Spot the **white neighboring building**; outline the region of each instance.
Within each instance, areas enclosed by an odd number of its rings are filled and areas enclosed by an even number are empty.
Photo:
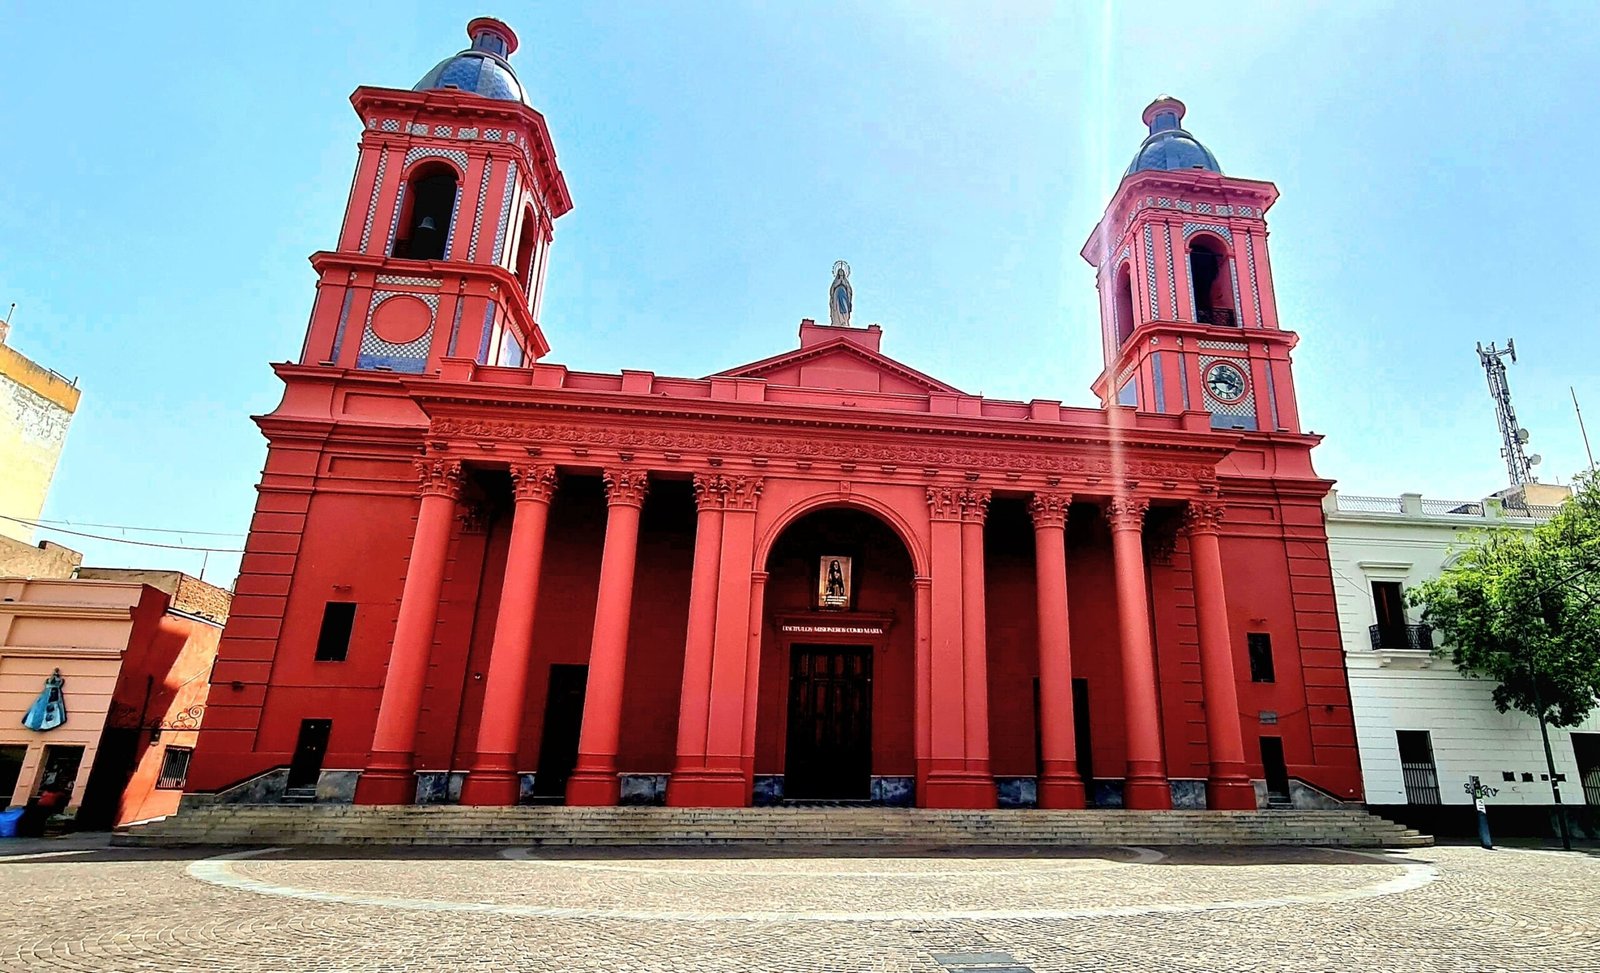
[[[1367,802],[1386,815],[1444,833],[1473,827],[1465,784],[1473,773],[1499,793],[1488,800],[1492,825],[1508,832],[1553,828],[1551,785],[1537,721],[1516,711],[1500,714],[1491,699],[1492,683],[1462,676],[1447,658],[1431,655],[1432,631],[1416,623],[1421,610],[1405,608],[1405,590],[1437,576],[1478,530],[1496,525],[1528,530],[1555,512],[1556,507],[1522,503],[1518,495],[1474,501],[1439,501],[1412,494],[1390,497],[1351,496],[1331,491],[1324,501],[1325,522]],[[1580,806],[1571,818],[1583,831],[1600,818],[1600,715],[1594,714],[1579,727],[1549,732],[1564,804]]]

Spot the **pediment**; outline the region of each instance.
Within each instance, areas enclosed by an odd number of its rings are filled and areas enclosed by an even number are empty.
[[[896,394],[961,393],[956,388],[845,338],[838,338],[717,373],[715,377],[761,378],[773,385],[835,391],[858,391]]]

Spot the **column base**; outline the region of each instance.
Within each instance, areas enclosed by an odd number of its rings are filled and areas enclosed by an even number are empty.
[[[1136,776],[1130,775],[1124,782],[1123,804],[1126,809],[1135,810],[1171,810],[1171,795],[1170,784],[1164,776],[1144,775]]]
[[[576,770],[568,779],[565,795],[565,805],[570,806],[615,806],[619,804],[620,794],[620,782],[616,773],[608,769],[592,770]]]
[[[1083,782],[1077,775],[1046,775],[1037,781],[1037,807],[1041,809],[1082,809],[1086,807],[1086,796]]]
[[[917,796],[917,806],[932,809],[988,809],[997,807],[997,797],[993,777],[989,773],[932,771],[928,774],[922,790]]]
[[[360,805],[409,805],[415,803],[416,789],[416,779],[411,767],[392,767],[369,767],[363,771],[358,779],[353,799],[354,803]]]
[[[700,767],[674,769],[668,783],[666,797],[667,807],[705,807],[728,808],[750,806],[752,783],[750,778],[739,770],[723,770]]]
[[[516,772],[495,768],[475,768],[469,772],[462,788],[460,804],[475,806],[515,806],[520,798],[520,777]]]
[[[1209,810],[1256,810],[1258,806],[1254,784],[1245,776],[1212,777],[1206,783],[1207,806]]]

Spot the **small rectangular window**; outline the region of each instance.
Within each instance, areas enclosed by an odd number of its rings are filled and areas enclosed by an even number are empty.
[[[1266,633],[1247,633],[1247,642],[1252,682],[1263,683],[1275,683],[1275,673],[1270,636]]]
[[[162,765],[156,786],[160,789],[180,789],[184,786],[192,753],[192,748],[168,746],[164,752]]]
[[[356,603],[331,601],[326,603],[315,655],[315,661],[344,661],[347,653],[355,615]]]

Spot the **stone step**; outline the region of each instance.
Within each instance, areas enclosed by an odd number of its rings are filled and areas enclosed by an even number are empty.
[[[731,845],[878,845],[1073,846],[1119,844],[1315,844],[1360,847],[1421,847],[1432,839],[1360,810],[1223,812],[1087,810],[1083,811],[763,808],[745,809],[585,808],[376,807],[337,805],[220,805],[188,809],[179,815],[116,834],[114,843],[149,845],[216,844],[322,844],[638,846]]]

